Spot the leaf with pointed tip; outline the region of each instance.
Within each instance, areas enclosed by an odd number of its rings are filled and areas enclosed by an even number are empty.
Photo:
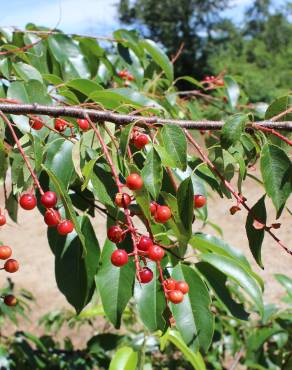
[[[249,295],[255,304],[260,314],[263,315],[263,303],[261,290],[258,283],[250,272],[245,269],[239,264],[234,260],[228,257],[220,255],[210,254],[203,254],[199,256],[203,261],[208,263],[226,275],[243,289],[245,293]]]
[[[171,303],[171,307],[176,323],[177,328],[181,335],[185,343],[195,351],[201,349],[205,352],[207,352],[212,340],[214,329],[214,318],[210,310],[211,300],[206,286],[196,271],[187,265],[179,264],[174,268],[171,276],[176,280],[182,280],[187,282],[189,286],[189,290],[188,294],[184,295],[184,301],[176,305]]]
[[[192,225],[194,213],[194,200],[193,185],[191,177],[189,177],[184,180],[181,183],[178,189],[177,196],[178,211],[180,216],[180,218],[187,232],[187,233],[191,235],[192,229]]]
[[[267,219],[267,214],[265,204],[265,195],[259,199],[257,203],[253,206],[250,212],[248,213],[246,223],[246,230],[250,249],[256,261],[261,268],[264,268],[261,257],[261,249],[264,238],[265,232],[264,228],[255,228],[255,222],[258,222],[265,226]]]
[[[100,294],[105,313],[112,324],[117,328],[119,328],[121,324],[121,317],[125,308],[133,294],[133,285],[135,277],[135,270],[133,261],[129,261],[126,265],[119,267],[112,265],[111,260],[111,254],[117,249],[115,245],[107,239],[102,250],[101,262],[101,266],[97,275],[96,276],[96,281]]]
[[[267,194],[272,200],[277,212],[277,218],[279,218],[281,214],[286,202],[292,191],[292,167],[291,162],[285,151],[278,147],[272,144],[266,143],[262,148],[260,160],[261,170],[262,175],[265,188]]]
[[[236,144],[240,139],[241,136],[244,132],[245,126],[248,121],[248,116],[244,114],[236,114],[227,120],[224,124],[221,131],[221,143],[223,148],[227,149],[232,145]]]
[[[152,281],[146,284],[142,284],[136,281],[134,294],[138,312],[141,319],[144,324],[150,331],[163,330],[165,329],[166,322],[163,316],[166,307],[166,303],[164,294],[163,289],[161,283],[159,279],[159,272],[156,266],[156,263],[151,261],[147,265],[153,272],[153,277]]]
[[[187,165],[187,144],[185,135],[183,131],[180,127],[173,125],[164,125],[161,131],[161,135],[164,147],[171,156],[176,167],[185,170]]]
[[[135,370],[137,369],[138,359],[138,353],[133,351],[133,349],[125,346],[118,349],[118,350],[113,357],[111,361],[109,366],[109,370]]]
[[[146,188],[155,200],[158,198],[161,189],[163,172],[161,164],[161,160],[158,154],[154,148],[151,148],[147,154],[141,174]]]
[[[240,90],[238,85],[236,81],[230,76],[225,76],[224,79],[225,86],[227,91],[228,100],[229,104],[232,109],[235,109],[240,95]]]
[[[97,271],[100,254],[100,250],[98,242],[96,238],[94,230],[88,217],[83,215],[77,219],[80,230],[86,235],[85,243],[86,253],[84,251],[82,243],[76,232],[74,231],[66,236],[60,236],[55,228],[48,228],[48,240],[51,248],[55,256],[55,271],[57,284],[59,289],[63,293],[70,304],[73,305],[78,314],[91,299],[94,289],[94,277]]]

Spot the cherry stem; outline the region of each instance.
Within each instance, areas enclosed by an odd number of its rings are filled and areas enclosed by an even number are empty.
[[[252,216],[255,220],[262,223],[261,221],[257,220],[253,213],[251,208],[247,205],[246,200],[243,196],[238,193],[233,187],[230,182],[228,182],[215,166],[210,160],[206,154],[205,154],[200,146],[185,128],[185,134],[190,143],[193,145],[200,155],[203,160],[209,167],[220,179],[224,185],[231,193],[235,198],[239,204],[241,204]],[[288,254],[292,255],[292,250],[285,246],[279,238],[271,231],[267,225],[264,225],[264,228],[277,243],[280,247],[284,249]]]
[[[13,127],[11,123],[2,111],[0,109],[0,115],[9,128],[11,132],[13,138],[18,148],[20,153],[23,158],[32,177],[35,184],[39,190],[40,194],[42,195],[45,193],[44,192],[35,173],[34,172],[28,159],[17,136]]]
[[[115,168],[111,158],[107,147],[99,131],[90,118],[86,113],[85,118],[87,119],[95,133],[101,145],[102,150],[110,167],[118,189],[118,193],[122,193],[123,185],[120,181],[118,174]],[[129,231],[131,232],[131,236],[133,244],[133,248],[134,258],[136,269],[136,275],[139,282],[140,282],[140,277],[138,272],[141,271],[141,267],[139,261],[137,242],[138,237],[130,215],[130,212],[128,208],[124,208],[124,213],[126,217],[127,222]]]
[[[253,127],[261,131],[269,133],[277,137],[281,140],[288,144],[290,146],[292,146],[292,140],[290,140],[286,137],[282,135],[273,129],[271,128],[263,127],[263,126],[258,124],[254,124]]]

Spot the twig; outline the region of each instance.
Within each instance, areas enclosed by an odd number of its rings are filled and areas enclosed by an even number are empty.
[[[292,146],[292,140],[290,140],[286,137],[282,135],[273,129],[265,127],[264,127],[261,125],[253,124],[253,127],[264,132],[270,133],[271,134],[277,137],[281,140],[285,142],[290,146]]]
[[[253,216],[254,220],[259,221],[254,216],[251,208],[247,205],[246,200],[243,196],[238,193],[233,187],[230,182],[229,183],[210,160],[199,145],[187,130],[185,128],[185,134],[190,143],[193,145],[200,155],[203,160],[209,167],[212,171],[214,173],[218,176],[224,185],[231,193],[235,198],[239,204],[240,204]],[[267,225],[264,225],[264,230],[269,233],[272,238],[276,241],[279,246],[285,250],[288,254],[292,255],[292,250],[285,246],[280,240],[271,230]]]
[[[93,122],[101,122],[108,121],[120,125],[126,125],[135,121],[138,124],[154,124],[161,125],[168,124],[177,125],[183,128],[194,129],[215,130],[219,130],[224,126],[224,121],[197,120],[199,121],[187,120],[168,119],[162,118],[141,116],[137,115],[112,113],[111,111],[100,111],[92,109],[84,109],[77,106],[49,106],[34,104],[0,104],[0,110],[5,113],[20,115],[27,114],[32,114],[47,115],[55,117],[64,116],[78,118],[84,118],[87,114]],[[292,121],[285,121],[277,122],[266,120],[253,123],[265,127],[280,130],[292,131]]]

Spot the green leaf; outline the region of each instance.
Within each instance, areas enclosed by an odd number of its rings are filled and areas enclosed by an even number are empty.
[[[120,268],[111,264],[111,255],[116,248],[116,246],[107,239],[102,251],[101,264],[100,270],[96,276],[96,281],[100,294],[105,313],[112,324],[117,328],[119,328],[121,323],[121,317],[126,306],[133,293],[133,285],[135,277],[135,270],[133,262],[131,260],[125,265]]]
[[[58,138],[50,142],[48,146],[46,159],[45,164],[46,167],[49,168],[62,183],[67,190],[71,180],[74,173],[74,167],[73,163],[72,156],[73,143],[62,138]]]
[[[207,352],[212,340],[214,328],[214,318],[210,310],[211,300],[206,285],[194,269],[186,265],[178,264],[174,269],[171,276],[176,280],[183,280],[187,282],[189,286],[189,293],[184,296],[184,300],[179,304],[175,305],[171,303],[171,308],[176,322],[176,326],[186,344],[196,351],[200,348],[204,351]]]
[[[211,265],[205,262],[200,262],[196,264],[196,267],[204,277],[214,292],[217,298],[227,309],[233,316],[239,319],[243,320],[247,320],[249,314],[245,311],[243,303],[237,303],[233,298],[228,288],[227,284],[227,279],[226,275]]]
[[[221,239],[211,235],[198,232],[194,233],[189,243],[193,248],[197,249],[203,253],[211,252],[220,255],[228,257],[235,260],[235,262],[241,265],[241,267],[247,271],[247,273],[252,275],[254,279],[256,279],[258,283],[263,290],[264,286],[264,283],[260,276],[255,273],[252,269],[248,261],[244,255],[235,247],[231,246]]]
[[[170,153],[175,164],[175,167],[185,170],[187,165],[187,145],[186,138],[183,131],[180,127],[173,125],[164,125],[161,131],[161,135],[164,147],[168,153]]]
[[[227,120],[223,126],[222,130],[221,131],[221,141],[222,147],[226,149],[235,144],[239,141],[241,136],[244,132],[245,126],[248,121],[248,116],[244,114],[236,114]]]
[[[289,296],[290,295],[292,298],[292,279],[289,277],[285,275],[281,274],[275,274],[274,276],[278,281],[286,290]]]
[[[5,207],[8,213],[10,218],[15,222],[17,222],[18,206],[18,201],[16,197],[13,193],[12,190],[5,202]]]
[[[66,87],[67,86],[76,90],[87,96],[88,96],[96,91],[101,90],[103,90],[102,86],[95,82],[87,79],[75,79],[66,83]]]
[[[172,82],[174,74],[173,69],[173,65],[170,61],[166,54],[162,50],[154,41],[147,39],[142,41],[141,40],[140,44],[151,56],[155,62],[156,63],[161,67],[169,81]]]
[[[145,326],[151,331],[164,330],[166,323],[163,314],[166,307],[166,303],[164,294],[163,289],[161,283],[159,279],[159,272],[156,266],[156,262],[150,262],[146,265],[153,271],[153,277],[152,281],[146,284],[141,284],[136,280],[134,295],[137,306],[138,313],[140,318]]]
[[[257,221],[263,225],[266,225],[267,218],[267,214],[265,204],[265,195],[259,199],[257,203],[253,206],[250,212],[248,212],[246,223],[246,230],[250,249],[256,261],[261,268],[264,268],[261,257],[261,249],[265,234],[264,228],[255,228],[253,224]]]
[[[178,210],[182,223],[189,234],[191,234],[192,230],[192,226],[194,213],[194,196],[192,179],[193,178],[189,177],[182,181],[178,189],[177,196]]]
[[[146,188],[155,200],[156,200],[159,195],[161,189],[163,172],[161,164],[161,160],[158,154],[154,148],[151,148],[146,157],[146,161],[144,162],[144,166],[141,172],[142,177]]]
[[[123,347],[119,349],[118,349],[109,365],[109,370],[137,370],[138,356],[137,352],[134,352],[132,348],[128,347]]]
[[[267,194],[272,200],[277,212],[277,218],[279,218],[287,200],[292,190],[292,167],[291,162],[289,158],[285,152],[277,146],[266,143],[263,147],[261,153],[261,158],[260,162],[262,175],[265,188]]]
[[[86,235],[85,243],[86,253],[84,253],[83,244],[75,231],[67,235],[67,237],[59,235],[55,228],[48,228],[48,240],[51,248],[55,256],[55,271],[57,284],[59,289],[66,297],[68,301],[76,310],[78,314],[91,299],[94,289],[94,277],[97,271],[100,254],[100,250],[98,242],[96,238],[94,230],[87,216],[81,216],[77,220],[81,233]]]
[[[74,226],[83,247],[86,248],[85,238],[80,227],[78,220],[69,195],[67,190],[63,184],[63,183],[59,181],[59,178],[48,168],[44,166],[46,165],[42,165],[42,167],[47,173],[58,195],[60,196],[66,212],[67,217],[73,222]]]
[[[13,66],[18,76],[22,79],[26,81],[31,80],[37,80],[42,83],[43,81],[42,77],[40,73],[37,69],[30,65],[25,63],[20,62],[18,63],[14,63]]]
[[[235,109],[240,95],[240,90],[238,85],[236,81],[230,76],[225,76],[224,78],[224,82],[227,92],[228,100],[229,104],[232,109]]]
[[[181,351],[184,356],[186,360],[190,362],[195,370],[206,370],[206,366],[205,365],[204,360],[200,352],[194,352],[187,347],[182,338],[182,337],[179,332],[175,330],[169,329],[166,333],[165,335],[160,338],[160,343],[161,351],[162,351],[166,348],[167,342],[171,342],[172,343]]]
[[[250,272],[246,270],[239,264],[235,261],[230,258],[221,255],[209,254],[203,254],[199,256],[203,261],[208,263],[226,275],[243,289],[252,299],[261,315],[263,314],[263,307],[262,294],[257,282]]]
[[[119,149],[123,158],[125,158],[127,154],[127,148],[129,144],[130,139],[133,127],[135,126],[135,122],[133,122],[133,123],[126,125],[121,132],[120,140],[120,144]]]

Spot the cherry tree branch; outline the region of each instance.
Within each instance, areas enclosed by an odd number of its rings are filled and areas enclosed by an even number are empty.
[[[210,130],[219,130],[224,126],[224,121],[197,120],[199,121],[188,120],[166,119],[165,118],[151,117],[127,114],[120,114],[109,111],[101,111],[93,109],[85,109],[78,106],[48,106],[36,104],[16,104],[4,103],[0,105],[0,110],[4,113],[20,115],[33,114],[53,116],[54,117],[64,116],[76,118],[83,118],[86,114],[93,122],[102,122],[106,121],[114,123],[118,125],[126,125],[133,122],[137,124],[155,124],[159,125],[170,124],[177,125],[183,128],[201,130],[199,129]],[[255,122],[253,125],[259,125],[266,128],[281,130],[292,131],[292,121],[285,121],[277,122],[269,120]],[[252,129],[252,125],[246,127]]]

